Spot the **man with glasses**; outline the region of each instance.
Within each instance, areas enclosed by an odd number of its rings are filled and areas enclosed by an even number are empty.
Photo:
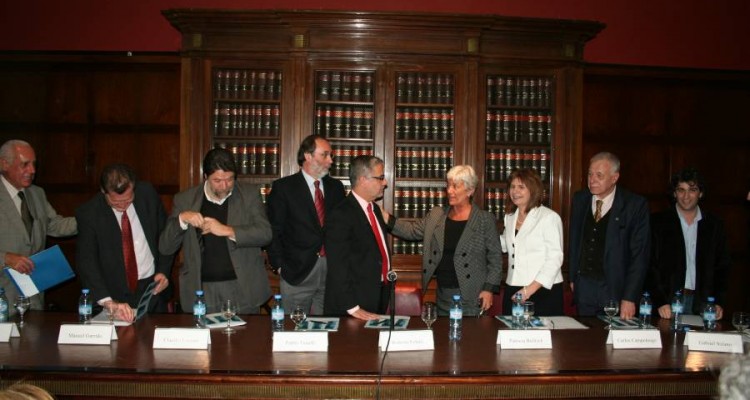
[[[328,257],[328,266],[325,297],[325,315],[348,315],[365,320],[375,319],[386,311],[390,286],[387,277],[390,267],[390,256],[387,249],[386,225],[378,205],[374,202],[382,197],[387,184],[384,174],[384,164],[382,159],[374,156],[358,156],[351,162],[349,176],[352,187],[351,193],[327,216],[326,224],[325,247]]]
[[[333,162],[331,144],[319,135],[310,135],[301,142],[296,158],[301,169],[295,174],[277,180],[273,183],[267,204],[268,216],[273,230],[273,238],[268,250],[269,261],[274,272],[280,274],[280,286],[284,308],[287,312],[291,312],[296,306],[301,306],[308,315],[319,315],[323,313],[327,264],[326,250],[323,245],[326,217],[345,196],[344,186],[340,181],[327,175]]]
[[[673,175],[670,184],[670,196],[674,201],[674,206],[652,215],[651,224],[652,230],[651,261],[649,278],[647,284],[660,317],[671,318],[671,299],[677,290],[683,290],[684,310],[685,314],[700,314],[708,296],[715,296],[717,305],[717,319],[721,319],[723,314],[722,303],[724,305],[731,264],[723,222],[718,217],[700,208],[699,203],[705,193],[705,184],[699,172],[692,168],[686,168]]]
[[[76,210],[76,219],[80,230],[76,246],[76,263],[83,287],[89,288],[93,299],[102,307],[114,310],[117,318],[126,321],[133,321],[139,301],[149,286],[153,283],[153,294],[147,306],[147,312],[166,312],[169,299],[169,280],[173,257],[160,254],[158,250],[159,235],[165,226],[167,215],[159,195],[151,184],[137,180],[134,172],[128,165],[115,164],[104,167],[100,179],[100,192]]]

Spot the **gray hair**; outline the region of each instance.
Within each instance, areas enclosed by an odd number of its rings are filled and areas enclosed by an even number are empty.
[[[620,167],[620,161],[618,157],[612,153],[604,151],[605,152],[600,152],[591,157],[590,164],[599,161],[608,161],[612,168],[612,173],[619,173]]]
[[[361,155],[356,157],[351,161],[349,173],[350,183],[352,187],[356,186],[359,178],[367,175],[376,165],[385,163],[384,161],[378,157],[370,155]]]
[[[13,163],[16,155],[15,148],[18,146],[23,146],[32,147],[28,142],[18,139],[13,139],[5,142],[0,148],[0,158],[4,159],[9,163]]]
[[[738,356],[734,358],[722,368],[719,379],[720,395],[720,399],[744,399],[750,391],[750,357],[746,356]]]
[[[466,165],[456,165],[449,170],[447,174],[447,180],[455,182],[462,182],[465,189],[470,190],[474,190],[478,183],[478,178],[472,166]]]

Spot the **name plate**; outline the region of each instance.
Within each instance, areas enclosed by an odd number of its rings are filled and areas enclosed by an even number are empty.
[[[287,332],[273,332],[273,341],[272,352],[327,352],[328,348],[328,332],[324,331],[300,332],[291,331]]]
[[[690,331],[686,333],[685,342],[689,351],[702,351],[713,352],[736,353],[743,353],[743,347],[742,336],[739,334],[730,334],[711,332],[700,332]]]
[[[535,329],[531,330],[498,330],[497,344],[499,344],[502,349],[552,349],[551,334],[551,330]]]
[[[190,328],[156,328],[154,332],[153,349],[190,349],[207,350],[208,346],[211,342],[209,329]]]
[[[610,330],[607,340],[607,344],[612,344],[614,349],[645,349],[662,348],[661,335],[657,329],[628,329],[624,330]]]
[[[434,350],[434,345],[433,334],[431,330],[411,330],[407,331],[394,331],[390,332],[390,344],[388,341],[389,331],[381,331],[379,335],[379,347],[382,352],[388,347],[388,351],[409,351],[430,350]]]
[[[0,342],[9,342],[11,337],[20,337],[20,333],[15,323],[0,323]]]
[[[117,335],[114,325],[90,324],[63,324],[60,328],[58,339],[58,344],[72,344],[95,345],[109,345],[112,340],[117,340]]]

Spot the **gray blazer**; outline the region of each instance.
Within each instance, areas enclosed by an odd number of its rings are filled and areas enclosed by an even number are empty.
[[[28,207],[33,219],[33,224],[31,238],[27,233],[19,212],[5,187],[0,182],[0,228],[0,260],[4,260],[7,252],[28,256],[45,249],[47,235],[55,237],[71,236],[77,234],[77,225],[74,217],[61,217],[48,202],[44,190],[38,186],[32,185],[24,190]],[[7,299],[12,303],[18,294],[15,286],[3,271],[0,275],[0,284],[5,290]],[[42,293],[30,298],[33,309],[43,309],[44,302]],[[15,313],[14,307],[10,307],[11,316]]]
[[[236,182],[232,194],[228,199],[228,224],[234,228],[236,241],[226,240],[232,262],[244,296],[256,307],[265,303],[272,294],[260,247],[270,243],[272,235],[271,228],[260,195],[258,185]],[[191,225],[186,231],[181,228],[178,215],[185,210],[200,212],[204,194],[202,183],[175,195],[172,213],[159,239],[159,251],[163,254],[173,254],[183,246],[183,255],[184,263],[180,270],[180,300],[184,312],[191,312],[196,290],[202,288],[201,275],[201,251],[198,239],[200,233]]]
[[[454,257],[454,264],[458,281],[464,302],[476,300],[482,290],[496,291],[501,283],[502,273],[502,264],[501,247],[494,217],[491,213],[482,210],[472,204],[470,215],[465,228],[458,243]],[[406,221],[398,218],[393,225],[392,234],[407,240],[423,240],[423,252],[422,263],[423,267],[422,286],[423,294],[441,260],[443,251],[445,224],[450,207],[434,207],[425,218],[417,221]]]

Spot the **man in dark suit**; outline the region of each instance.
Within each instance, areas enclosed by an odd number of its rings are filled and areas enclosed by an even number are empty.
[[[297,160],[301,170],[294,174],[277,180],[273,183],[267,204],[268,215],[273,231],[273,239],[268,249],[269,260],[273,270],[281,275],[280,286],[284,308],[288,314],[298,304],[310,315],[323,314],[327,260],[323,243],[323,228],[325,224],[325,217],[345,196],[343,184],[327,174],[333,162],[331,145],[327,140],[317,135],[310,135],[302,141],[297,154]]]
[[[671,192],[675,205],[661,212],[653,214],[651,222],[652,234],[650,275],[646,284],[653,297],[653,303],[662,318],[671,318],[671,298],[678,289],[684,292],[684,312],[690,314],[700,314],[708,296],[716,297],[717,304],[717,318],[722,319],[723,309],[731,264],[723,222],[716,216],[700,208],[699,203],[705,192],[705,185],[703,179],[695,169],[687,168],[676,173],[671,180]]]
[[[588,173],[588,190],[582,190],[574,194],[571,212],[569,240],[570,280],[579,315],[590,316],[599,313],[610,299],[620,302],[620,317],[624,319],[634,318],[636,311],[635,305],[639,301],[644,280],[648,271],[650,234],[648,205],[645,199],[616,185],[619,178],[620,161],[613,153],[601,152],[591,158]]]
[[[115,309],[117,318],[131,322],[140,299],[151,282],[156,282],[148,308],[148,312],[166,312],[169,299],[167,291],[173,257],[159,254],[158,240],[167,218],[161,199],[151,184],[136,180],[135,173],[128,165],[114,164],[104,168],[101,174],[100,183],[101,192],[76,210],[76,219],[80,230],[76,246],[76,261],[83,287],[89,288],[93,299],[102,307]]]
[[[36,156],[31,144],[21,140],[9,140],[0,147],[0,226],[0,260],[4,265],[24,274],[32,273],[35,263],[28,257],[45,249],[47,235],[57,237],[74,235],[77,231],[76,222],[73,217],[63,217],[57,214],[47,200],[45,190],[33,184],[36,170]],[[17,288],[5,273],[0,273],[0,287],[4,288],[7,299],[12,303],[18,294]],[[31,309],[40,310],[44,309],[43,292],[30,297]],[[13,316],[16,312],[15,307],[9,307],[9,315]]]
[[[352,186],[351,192],[326,218],[325,247],[328,256],[328,266],[325,297],[325,313],[331,315],[350,315],[363,320],[375,319],[386,310],[390,288],[386,276],[390,268],[390,260],[386,245],[386,228],[379,206],[373,202],[382,197],[387,184],[385,179],[383,160],[373,156],[358,156],[351,162],[349,175]]]
[[[257,185],[236,181],[237,166],[232,154],[225,149],[216,148],[209,151],[204,158],[202,166],[205,182],[175,195],[172,213],[160,238],[159,249],[161,253],[172,254],[183,248],[184,263],[180,272],[180,300],[184,312],[191,312],[196,290],[204,290],[208,313],[219,312],[224,301],[231,300],[239,305],[239,314],[259,313],[259,308],[270,298],[271,290],[260,247],[271,243],[271,230]]]

